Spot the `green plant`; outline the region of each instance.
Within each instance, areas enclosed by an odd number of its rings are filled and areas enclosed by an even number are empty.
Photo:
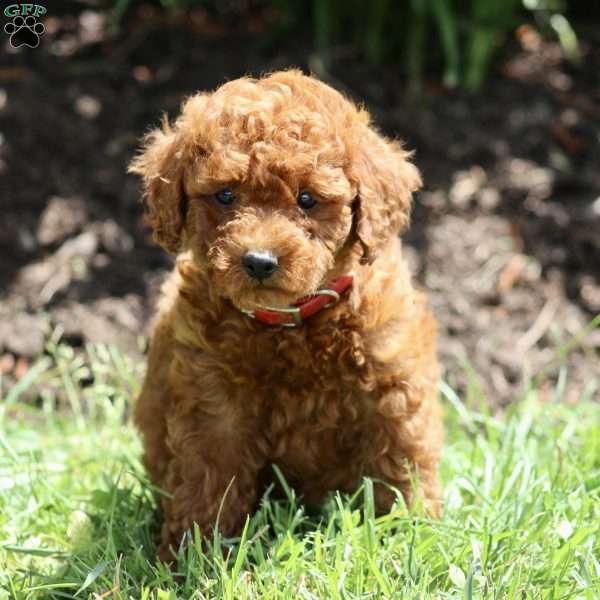
[[[509,28],[514,28],[516,24],[515,20],[516,10],[520,5],[520,0],[478,0],[473,2],[466,42],[464,83],[468,89],[475,90],[480,87],[488,71],[490,61],[498,41],[498,36]]]
[[[568,58],[576,61],[578,57],[577,37],[566,16],[566,5],[561,0],[411,0],[402,3],[389,0],[371,0],[368,4],[358,0],[314,0],[308,3],[297,0],[256,0],[240,7],[241,12],[250,8],[267,8],[279,18],[271,22],[270,29],[264,35],[265,42],[272,45],[291,33],[306,29],[312,29],[315,50],[322,64],[326,67],[331,63],[332,47],[339,45],[350,45],[370,63],[375,65],[385,63],[398,65],[406,72],[414,86],[419,87],[426,69],[439,70],[441,63],[444,83],[449,86],[462,85],[471,90],[479,89],[489,72],[493,57],[506,34],[528,19],[532,13],[542,20],[548,30],[555,32]],[[224,5],[222,0],[155,0],[164,8],[170,10],[201,6],[217,15]],[[115,0],[113,14],[115,22],[120,22],[133,0]]]
[[[370,480],[353,496],[334,495],[319,512],[308,512],[284,483],[287,499],[279,502],[267,496],[238,539],[214,538],[205,550],[196,528],[172,571],[154,559],[158,518],[154,492],[140,464],[140,441],[128,417],[141,369],[112,347],[94,346],[83,357],[55,339],[48,351],[0,401],[0,598],[15,600],[89,598],[165,600],[219,598],[235,600],[257,599],[450,598],[496,598],[500,599],[574,598],[597,600],[600,587],[600,405],[589,398],[572,407],[560,403],[560,381],[554,402],[541,402],[534,387],[501,417],[467,407],[447,385],[442,386],[448,433],[441,471],[445,487],[445,515],[434,521],[407,509],[400,498],[391,514],[375,516]],[[484,399],[473,384],[471,403],[484,405]]]

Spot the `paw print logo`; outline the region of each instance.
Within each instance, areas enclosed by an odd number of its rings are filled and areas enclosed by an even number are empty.
[[[10,37],[10,43],[15,48],[25,45],[31,48],[35,48],[39,45],[40,37],[45,31],[45,26],[32,15],[26,17],[16,16],[4,26],[4,30]]]

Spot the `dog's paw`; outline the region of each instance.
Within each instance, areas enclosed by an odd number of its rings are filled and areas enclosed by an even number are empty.
[[[171,543],[167,542],[162,542],[159,546],[157,550],[157,557],[159,561],[171,566],[177,563],[177,554],[173,547]]]
[[[34,49],[39,45],[40,37],[45,31],[44,25],[36,19],[32,14],[24,18],[21,16],[15,16],[12,21],[7,23],[4,27],[4,31],[10,36],[10,42],[14,49],[24,45]]]

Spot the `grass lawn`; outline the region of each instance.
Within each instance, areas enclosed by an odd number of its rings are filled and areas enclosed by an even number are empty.
[[[555,398],[542,404],[534,390],[500,418],[486,413],[475,382],[464,403],[448,388],[444,387],[448,432],[442,472],[445,489],[445,516],[437,522],[407,511],[400,500],[391,515],[374,518],[368,480],[359,497],[333,497],[319,514],[307,514],[291,493],[288,503],[265,500],[260,511],[248,523],[241,539],[215,539],[209,552],[202,553],[197,531],[179,560],[175,574],[154,562],[155,502],[139,462],[140,443],[127,417],[129,403],[139,384],[139,368],[108,348],[89,349],[89,360],[77,359],[68,347],[54,345],[51,356],[40,360],[0,401],[0,599],[51,598],[187,599],[192,598],[334,598],[600,598],[600,403],[593,401],[598,389],[593,381],[577,406],[561,404],[562,378],[554,390]],[[34,409],[31,398],[42,398]]]

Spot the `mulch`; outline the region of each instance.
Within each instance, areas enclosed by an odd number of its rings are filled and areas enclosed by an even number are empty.
[[[141,135],[165,113],[175,115],[183,98],[200,89],[210,89],[231,78],[292,66],[318,70],[321,76],[366,104],[383,131],[406,141],[423,173],[426,187],[417,198],[412,227],[405,237],[410,262],[440,321],[440,352],[447,379],[469,401],[478,401],[482,389],[491,405],[500,408],[522,397],[533,377],[542,379],[541,395],[553,399],[556,378],[561,376],[561,398],[572,402],[593,391],[593,380],[600,375],[600,329],[584,330],[600,308],[600,42],[592,26],[582,36],[582,64],[566,63],[557,44],[539,37],[531,28],[508,42],[486,86],[477,94],[443,88],[435,77],[425,79],[420,96],[408,92],[406,82],[394,65],[372,68],[348,52],[340,52],[327,73],[309,53],[309,35],[265,44],[264,26],[257,17],[243,26],[227,27],[199,10],[184,16],[167,16],[145,5],[131,12],[118,32],[107,33],[107,14],[79,3],[59,3],[49,12],[39,48],[14,50],[4,38],[0,70],[0,176],[3,215],[0,221],[0,366],[6,386],[23,374],[26,363],[43,352],[46,336],[59,327],[65,340],[79,348],[90,342],[112,342],[140,359],[158,287],[172,260],[153,245],[142,217],[138,181],[125,172]]]

